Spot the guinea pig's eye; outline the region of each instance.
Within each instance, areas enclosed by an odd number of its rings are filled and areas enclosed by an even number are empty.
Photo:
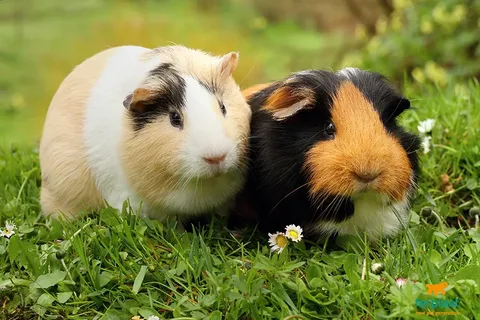
[[[329,122],[325,127],[325,132],[326,136],[330,139],[333,139],[335,136],[336,131],[335,127],[333,123]]]
[[[172,125],[172,126],[180,128],[182,128],[183,122],[181,117],[179,113],[175,111],[171,111],[169,115],[170,117],[170,121]]]
[[[223,115],[226,115],[226,108],[224,104],[220,102],[219,105],[220,103],[220,108],[222,112]]]

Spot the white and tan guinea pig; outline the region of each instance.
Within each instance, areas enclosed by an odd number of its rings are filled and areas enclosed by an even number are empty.
[[[46,117],[40,148],[40,164],[42,173],[41,206],[43,214],[57,217],[59,213],[71,218],[81,212],[100,209],[107,204],[119,210],[127,199],[134,210],[142,209],[142,214],[161,220],[168,216],[187,216],[207,214],[227,205],[244,185],[251,111],[232,75],[238,63],[238,53],[232,52],[219,58],[201,51],[175,45],[152,49],[136,46],[125,46],[110,48],[89,58],[76,67],[65,79],[54,96]]]

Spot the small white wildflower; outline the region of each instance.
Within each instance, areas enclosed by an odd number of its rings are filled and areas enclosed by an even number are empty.
[[[396,280],[396,284],[398,287],[402,287],[403,286],[407,283],[407,279],[403,278],[397,278]]]
[[[292,224],[293,225],[288,225],[285,230],[286,230],[285,235],[287,238],[295,242],[298,242],[302,240],[303,236],[302,232],[303,232],[302,228],[300,226],[296,226]]]
[[[426,154],[430,152],[430,142],[431,138],[430,136],[426,136],[426,138],[425,136],[422,142],[422,145],[424,154]]]
[[[0,236],[2,236],[8,238],[9,238],[15,234],[14,228],[15,230],[16,226],[13,222],[9,221],[7,221],[5,225],[5,229],[4,230],[0,230]]]
[[[281,253],[288,243],[288,241],[285,234],[280,232],[277,232],[273,234],[268,233],[269,239],[269,243],[271,247],[271,251],[276,251],[279,253]]]
[[[160,320],[160,318],[156,316],[152,316],[154,315],[150,316],[146,319],[149,320]]]
[[[380,274],[384,269],[384,264],[382,263],[374,263],[371,265],[371,269],[374,274]]]
[[[428,133],[432,131],[435,124],[435,120],[433,119],[427,119],[425,120],[420,122],[418,126],[418,131],[421,133]]]

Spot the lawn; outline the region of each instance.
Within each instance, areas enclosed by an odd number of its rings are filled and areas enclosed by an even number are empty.
[[[360,239],[343,237],[332,243],[292,243],[280,254],[270,251],[267,235],[248,232],[239,240],[224,229],[224,222],[218,219],[204,230],[180,234],[175,227],[139,217],[125,208],[121,214],[110,208],[72,223],[44,219],[39,213],[39,190],[38,141],[46,109],[60,82],[75,65],[93,53],[113,45],[136,44],[150,47],[174,42],[220,54],[233,50],[240,50],[241,60],[235,77],[243,88],[255,83],[280,78],[292,71],[310,68],[330,68],[336,60],[339,39],[304,30],[287,21],[268,26],[262,17],[244,7],[202,11],[189,1],[119,1],[91,0],[75,3],[61,0],[35,1],[0,1],[0,17],[15,5],[28,7],[30,13],[20,25],[8,20],[0,21],[0,201],[0,229],[10,222],[16,224],[12,238],[0,237],[0,319],[130,319],[136,316],[146,319],[152,315],[166,319],[371,319],[402,318],[431,319],[427,312],[450,312],[435,318],[473,319],[480,314],[480,83],[472,82],[439,88],[420,84],[406,84],[406,93],[415,108],[403,114],[402,123],[416,133],[420,122],[427,119],[435,119],[429,152],[421,155],[422,174],[407,228],[395,238],[373,246]],[[428,286],[446,281],[446,295],[433,296],[428,293]],[[436,298],[450,301],[457,307],[421,307]],[[383,271],[372,271],[372,265],[379,263]]]
[[[455,315],[437,314],[436,318],[472,319],[480,314],[480,227],[478,219],[480,202],[480,116],[480,85],[473,83],[443,88],[407,86],[407,95],[412,99],[415,109],[404,114],[402,123],[417,133],[418,122],[430,118],[435,119],[430,152],[421,155],[422,175],[407,229],[393,239],[386,240],[375,247],[358,238],[339,238],[336,243],[292,243],[280,254],[271,252],[265,235],[246,232],[243,239],[237,239],[223,229],[223,221],[217,220],[207,228],[194,233],[178,233],[173,226],[142,218],[125,209],[121,214],[110,208],[74,223],[66,223],[43,219],[39,214],[38,199],[40,180],[36,147],[3,147],[0,151],[0,224],[10,219],[16,224],[15,235],[0,240],[0,319],[32,319],[37,315],[52,319],[129,319],[135,316],[146,318],[153,315],[167,319],[358,319],[406,318],[429,319],[433,317],[426,312],[448,312]],[[440,283],[447,282],[446,295],[432,296],[427,293],[427,285]],[[423,308],[429,299],[451,299],[454,307],[440,306]],[[385,270],[372,272],[371,265],[380,262]]]

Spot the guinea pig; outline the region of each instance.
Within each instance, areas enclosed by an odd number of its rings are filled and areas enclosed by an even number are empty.
[[[53,97],[47,113],[39,149],[42,176],[41,197],[41,210],[44,215],[73,217],[82,212],[99,210],[107,205],[121,210],[126,199],[135,212],[160,220],[170,216],[185,218],[220,211],[232,201],[245,182],[251,111],[232,75],[238,64],[239,54],[234,51],[222,56],[214,56],[200,50],[174,45],[151,49],[137,46],[123,46],[107,49],[92,56],[81,63],[66,77]]]
[[[244,191],[238,198],[248,202],[247,210],[253,210],[254,221],[262,232],[281,232],[287,225],[294,224],[302,227],[307,237],[315,239],[326,236],[351,235],[366,233],[371,240],[377,240],[383,236],[394,236],[400,229],[408,214],[411,199],[415,192],[419,171],[418,151],[420,142],[416,135],[407,131],[398,124],[397,117],[410,107],[410,101],[395,90],[383,75],[354,68],[346,68],[337,72],[309,70],[294,73],[279,81],[246,89],[244,93],[252,109],[249,174]]]

